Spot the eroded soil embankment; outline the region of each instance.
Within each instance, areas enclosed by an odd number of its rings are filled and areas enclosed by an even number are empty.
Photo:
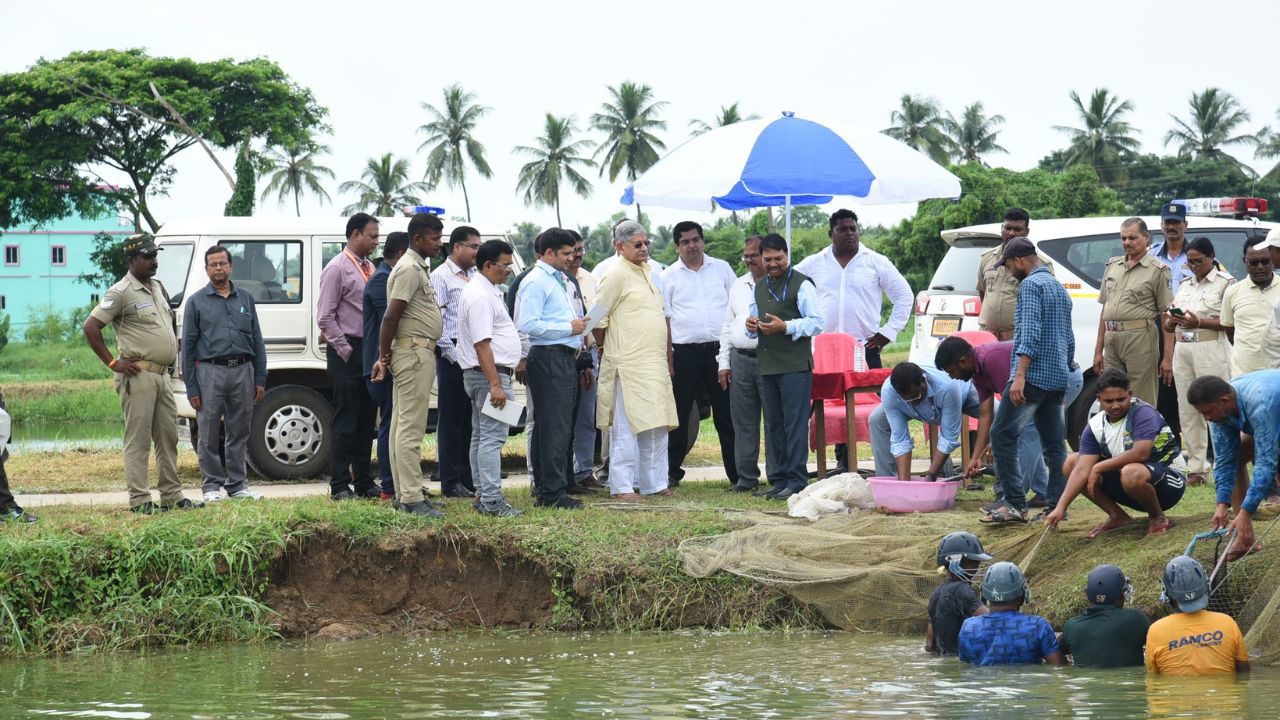
[[[538,627],[548,625],[555,602],[552,579],[541,566],[525,559],[498,556],[494,551],[467,543],[455,544],[433,537],[399,537],[372,544],[357,543],[333,534],[319,534],[300,541],[274,562],[265,602],[279,614],[279,631],[287,636],[317,635],[344,639],[377,632],[408,632],[479,627]]]

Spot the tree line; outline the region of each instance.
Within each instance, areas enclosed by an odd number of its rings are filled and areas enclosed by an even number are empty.
[[[139,229],[158,230],[161,225],[148,200],[169,193],[175,179],[174,156],[198,144],[228,180],[227,214],[251,215],[256,201],[291,205],[298,215],[304,194],[329,204],[336,173],[325,164],[328,111],[272,61],[260,58],[244,61],[153,57],[139,49],[78,52],[56,60],[41,60],[26,71],[0,75],[0,229],[82,213],[124,208]],[[1065,141],[1026,173],[988,167],[992,157],[1008,151],[999,143],[1005,118],[975,101],[955,116],[929,97],[904,94],[883,131],[948,166],[962,179],[962,198],[924,202],[915,217],[893,228],[868,228],[868,241],[914,272],[916,288],[945,249],[937,230],[996,219],[1007,204],[1025,205],[1037,217],[1153,212],[1171,197],[1250,194],[1275,198],[1280,192],[1280,163],[1261,176],[1226,151],[1249,148],[1257,159],[1280,159],[1280,127],[1250,128],[1251,116],[1229,92],[1213,87],[1194,93],[1163,139],[1170,155],[1140,154],[1139,130],[1127,120],[1135,106],[1101,87],[1086,98],[1070,90],[1077,124],[1057,127]],[[669,108],[647,84],[625,82],[606,88],[605,99],[581,126],[576,117],[546,112],[541,135],[511,151],[527,159],[515,178],[515,191],[527,206],[554,208],[560,226],[562,193],[591,196],[592,177],[633,180],[658,161],[671,137],[664,115]],[[337,184],[337,193],[355,198],[341,210],[394,214],[442,185],[462,191],[466,221],[472,217],[467,181],[492,177],[481,125],[493,112],[474,93],[455,83],[442,89],[438,102],[422,102],[425,122],[417,128],[426,169],[416,173],[413,159],[387,153],[368,158],[360,176]],[[743,217],[735,213],[708,228],[708,242],[736,264],[739,242],[757,226],[772,228],[770,212]],[[826,239],[821,210],[797,209],[793,224],[798,250]],[[693,136],[755,117],[734,102],[708,120],[692,120],[684,131]],[[588,241],[589,261],[611,253],[608,231],[621,213],[606,222],[575,226]],[[668,227],[654,227],[656,257],[674,259]],[[539,227],[521,222],[512,234],[518,245],[528,248]],[[234,170],[225,169],[214,150],[235,150]],[[115,186],[95,172],[106,166],[126,180]]]

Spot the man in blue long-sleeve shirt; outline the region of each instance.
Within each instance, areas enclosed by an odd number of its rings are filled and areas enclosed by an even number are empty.
[[[246,456],[253,406],[264,398],[267,373],[265,345],[253,298],[249,292],[236,288],[232,282],[232,256],[225,246],[213,246],[206,251],[204,261],[210,284],[191,295],[187,302],[183,320],[182,357],[183,375],[189,401],[196,412],[200,431],[196,448],[203,482],[203,495],[206,503],[221,500],[224,488],[231,499],[254,499],[262,496],[248,488]],[[220,424],[225,427],[225,463],[219,452]]]
[[[379,409],[379,421],[376,438],[381,500],[389,500],[395,497],[389,450],[389,437],[393,411],[392,398],[392,383],[387,381],[375,383],[370,380],[372,368],[377,359],[378,342],[365,342],[362,347],[363,377],[369,393]],[[388,235],[383,247],[382,261],[371,276],[363,292],[362,305],[364,338],[377,338],[387,306],[387,281],[391,271],[408,246],[408,234],[404,232],[393,232]]]
[[[983,522],[1026,521],[1028,508],[1018,455],[1020,433],[1033,422],[1040,437],[1049,476],[1046,500],[1050,508],[1056,506],[1066,484],[1063,468],[1066,458],[1063,400],[1071,377],[1075,345],[1071,317],[1072,301],[1062,284],[1050,273],[1027,238],[1014,238],[1007,243],[1001,261],[1020,282],[1014,320],[1014,367],[991,430],[993,452],[998,470],[1003,505],[992,510]]]
[[[938,438],[926,476],[935,479],[941,474],[950,474],[950,454],[960,446],[960,433],[966,430],[964,416],[979,418],[981,405],[977,391],[969,381],[951,379],[944,371],[923,368],[913,363],[899,363],[881,388],[881,404],[871,414],[868,421],[877,476],[894,477],[900,480],[910,480],[910,464],[914,443],[909,432],[909,421],[916,420],[939,427]]]
[[[1228,382],[1216,376],[1197,377],[1188,390],[1187,399],[1211,425],[1215,459],[1214,468],[1217,508],[1213,518],[1214,530],[1232,525],[1238,533],[1229,560],[1253,550],[1255,541],[1252,518],[1261,503],[1274,493],[1278,455],[1280,451],[1280,369],[1248,373]],[[1254,464],[1252,482],[1245,482],[1245,466],[1251,459]],[[1229,510],[1234,505],[1239,510],[1234,522],[1229,522]]]

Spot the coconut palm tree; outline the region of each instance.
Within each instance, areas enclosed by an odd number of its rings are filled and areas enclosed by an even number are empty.
[[[690,135],[695,137],[716,128],[731,125],[742,121],[759,119],[760,115],[754,114],[743,117],[738,108],[738,101],[728,106],[722,106],[718,115],[713,120],[711,124],[702,120],[696,119],[690,121],[689,126],[692,130]]]
[[[339,187],[339,193],[355,193],[359,196],[357,201],[343,209],[343,215],[364,211],[379,216],[392,216],[398,207],[420,205],[422,200],[416,193],[429,190],[425,182],[410,182],[409,159],[397,159],[389,152],[378,158],[369,158],[360,179],[344,182]]]
[[[336,177],[331,169],[318,163],[315,158],[331,151],[328,146],[311,142],[295,143],[267,148],[260,158],[263,173],[271,173],[268,182],[261,194],[261,200],[265,202],[270,195],[275,195],[279,205],[283,206],[291,195],[294,201],[296,214],[300,217],[300,195],[309,191],[320,199],[322,203],[330,202],[331,198],[321,183],[321,177],[325,176],[332,180]]]
[[[659,160],[658,152],[667,147],[652,131],[666,129],[666,122],[657,118],[658,114],[668,103],[654,101],[650,86],[623,81],[619,86],[608,88],[611,100],[602,104],[601,111],[591,116],[591,127],[605,134],[604,142],[600,143],[593,157],[602,156],[600,175],[607,173],[611,183],[625,170],[626,179],[632,181]],[[637,203],[637,218],[641,210]]]
[[[1223,151],[1224,146],[1257,143],[1257,137],[1247,133],[1237,133],[1250,118],[1248,111],[1242,108],[1233,96],[1215,87],[1210,87],[1200,93],[1193,93],[1189,101],[1190,116],[1185,120],[1171,114],[1176,126],[1165,135],[1165,146],[1176,142],[1179,156],[1226,158],[1238,163]]]
[[[518,176],[517,193],[524,191],[524,201],[526,205],[554,206],[557,217],[557,228],[562,226],[560,214],[560,191],[562,180],[583,198],[589,197],[592,189],[590,182],[576,170],[575,166],[595,167],[595,162],[579,155],[592,147],[593,143],[589,140],[573,140],[577,129],[572,117],[558,118],[548,112],[545,119],[545,135],[536,139],[536,147],[516,146],[514,152],[535,158],[522,167]]]
[[[432,120],[417,129],[428,138],[418,147],[419,153],[430,146],[425,181],[430,189],[437,188],[442,177],[450,187],[460,187],[464,196],[467,221],[471,219],[468,196],[465,184],[466,163],[468,159],[482,177],[492,178],[492,171],[484,156],[485,148],[473,135],[477,122],[491,109],[475,103],[476,97],[456,83],[443,89],[443,110],[424,102],[421,106],[432,116]]]
[[[987,116],[984,112],[983,104],[979,101],[966,107],[958,121],[950,112],[942,122],[942,126],[954,148],[955,154],[960,161],[982,163],[981,156],[990,153],[1007,153],[1007,150],[996,142],[999,132],[997,128],[1005,123],[1005,118],[998,114]]]
[[[891,112],[892,126],[883,130],[884,134],[899,140],[920,152],[927,154],[934,161],[944,165],[950,161],[953,153],[952,143],[944,131],[945,119],[935,99],[905,94],[900,99],[900,108]]]
[[[1075,105],[1083,127],[1055,126],[1056,130],[1070,134],[1071,142],[1064,161],[1065,165],[1086,164],[1093,166],[1099,177],[1105,184],[1114,185],[1127,181],[1128,173],[1123,164],[1124,159],[1139,149],[1140,143],[1133,135],[1136,131],[1128,121],[1122,119],[1123,115],[1133,110],[1133,104],[1126,100],[1122,101],[1105,88],[1094,89],[1087,108],[1077,92],[1072,90],[1069,95]]]
[[[1280,134],[1265,126],[1257,135],[1257,141],[1256,156],[1265,159],[1272,159],[1280,157]],[[1280,163],[1276,163],[1263,177],[1268,180],[1280,180]],[[1280,110],[1277,110],[1276,115],[1280,121]]]

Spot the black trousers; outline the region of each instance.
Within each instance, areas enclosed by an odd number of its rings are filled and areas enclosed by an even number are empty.
[[[844,443],[836,443],[834,455],[837,468],[842,468],[846,471],[856,471],[856,468],[848,468],[848,446]],[[880,351],[879,349],[875,349],[865,348],[865,358],[869,369],[881,369],[883,366]]]
[[[463,491],[474,492],[474,488],[469,460],[472,428],[471,424],[472,404],[465,390],[462,369],[439,354],[437,361],[437,451],[441,489],[445,493]]]
[[[736,484],[738,480],[735,457],[735,435],[730,412],[730,393],[719,385],[717,357],[720,343],[678,344],[673,346],[674,366],[673,389],[679,426],[668,435],[669,484],[676,485],[684,478],[683,463],[690,448],[689,438],[694,421],[690,418],[700,390],[705,391],[710,400],[714,424],[718,435],[723,465],[730,484]]]
[[[17,507],[14,497],[10,489],[7,475],[4,464],[5,460],[9,457],[6,449],[0,455],[0,511],[4,511],[11,507]]]
[[[529,443],[533,475],[537,480],[535,489],[538,499],[544,503],[553,503],[566,495],[566,490],[573,482],[572,439],[579,388],[574,349],[561,345],[531,347],[526,366],[528,390],[533,399],[534,425]]]
[[[332,382],[332,396],[334,408],[331,448],[331,494],[351,489],[353,483],[358,494],[379,492],[370,468],[372,444],[376,434],[375,419],[377,408],[363,381],[362,343],[360,338],[347,336],[352,349],[348,360],[344,361],[330,345],[326,351],[327,370]]]

